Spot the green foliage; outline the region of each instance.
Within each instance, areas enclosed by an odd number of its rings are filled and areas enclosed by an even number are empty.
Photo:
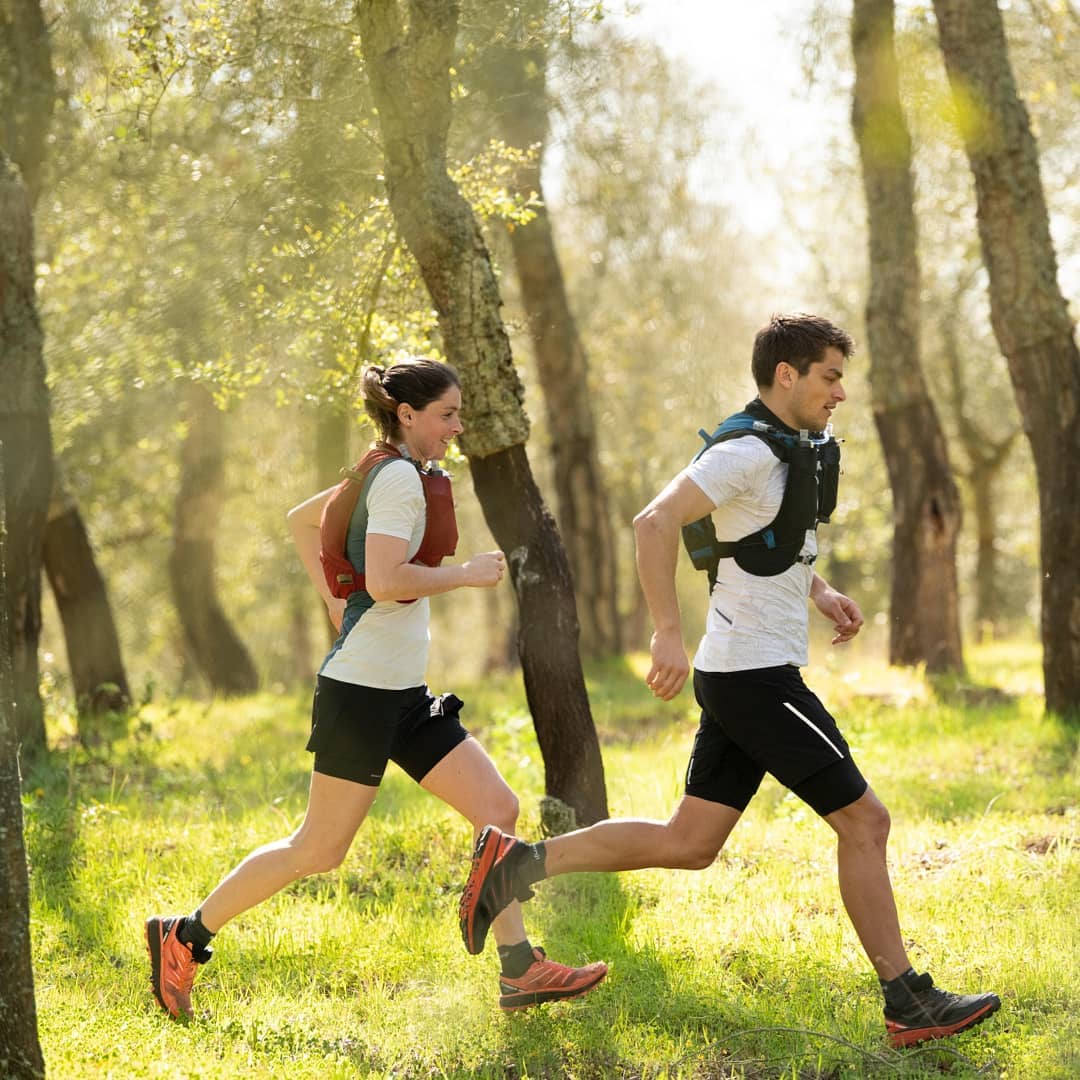
[[[39,1019],[49,1074],[71,1079],[106,1076],[264,1077],[453,1076],[764,1078],[985,1076],[1054,1080],[1076,1075],[1078,944],[1073,899],[1080,884],[1077,744],[1040,714],[1037,649],[1013,643],[971,653],[978,684],[933,688],[916,674],[875,667],[817,669],[808,677],[841,719],[863,768],[893,813],[892,870],[912,959],[950,989],[997,989],[1003,1011],[970,1034],[919,1050],[892,1052],[884,1044],[878,991],[837,898],[830,831],[784,790],[768,780],[714,866],[704,871],[569,876],[543,884],[525,912],[531,935],[564,962],[606,958],[612,970],[605,984],[584,1000],[502,1018],[497,1009],[497,968],[493,950],[474,960],[462,951],[454,913],[471,843],[467,825],[393,769],[341,869],[299,882],[229,925],[215,942],[216,958],[196,978],[194,1024],[172,1023],[150,999],[141,926],[150,913],[186,911],[246,852],[297,827],[303,814],[308,774],[306,697],[266,696],[209,707],[187,702],[144,707],[133,732],[109,761],[77,749],[55,753],[28,778],[26,799]],[[696,717],[687,694],[668,706],[651,698],[641,684],[641,656],[591,672],[589,689],[601,724],[610,798],[614,814],[665,817],[677,799]],[[516,679],[492,679],[462,688],[470,723],[522,798],[522,833],[535,835],[543,787],[536,744]]]

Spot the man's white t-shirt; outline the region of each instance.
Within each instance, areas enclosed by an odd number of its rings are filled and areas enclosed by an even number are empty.
[[[804,667],[808,662],[808,623],[807,602],[813,577],[812,567],[798,561],[780,575],[760,578],[739,568],[732,557],[720,560],[716,585],[711,593],[705,633],[695,654],[694,667],[705,672],[727,672],[791,664]],[[712,515],[718,539],[735,541],[770,524],[778,512],[786,486],[788,465],[780,461],[764,441],[754,436],[744,436],[713,445],[682,472],[717,506]],[[801,556],[817,555],[816,532],[808,529]]]
[[[430,640],[429,621],[430,609],[428,597],[424,597],[408,604],[391,601],[378,601],[361,615],[338,650],[326,661],[320,673],[335,680],[382,689],[405,689],[424,685]],[[407,460],[389,462],[376,473],[367,493],[367,532],[408,540],[407,559],[411,559],[420,548],[426,525],[426,506],[421,479],[414,465]]]

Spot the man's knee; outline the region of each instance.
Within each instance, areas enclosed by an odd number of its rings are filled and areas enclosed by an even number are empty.
[[[884,847],[889,836],[891,825],[891,817],[886,807],[870,790],[863,797],[837,813],[834,825],[841,840],[869,846]]]
[[[682,834],[675,828],[669,825],[668,851],[671,858],[671,865],[678,869],[699,870],[705,869],[712,865],[721,850],[723,841],[707,836]]]

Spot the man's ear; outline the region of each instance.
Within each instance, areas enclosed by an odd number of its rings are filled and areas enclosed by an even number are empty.
[[[797,374],[796,370],[786,362],[780,361],[775,370],[775,379],[786,389],[790,389],[794,381]]]

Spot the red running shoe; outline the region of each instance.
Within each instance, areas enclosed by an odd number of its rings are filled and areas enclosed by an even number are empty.
[[[146,943],[151,963],[151,987],[157,1002],[174,1018],[193,1016],[190,995],[197,964],[206,962],[213,955],[210,948],[194,952],[191,946],[180,942],[175,933],[181,917],[150,917],[145,924]]]
[[[459,925],[467,951],[474,955],[482,952],[490,924],[513,899],[526,900],[534,894],[527,886],[518,888],[514,879],[514,869],[528,845],[512,836],[505,834],[496,826],[488,825],[481,830],[474,849],[471,868],[459,904]]]
[[[604,962],[598,961],[581,968],[568,967],[548,959],[543,949],[538,947],[533,950],[535,961],[522,976],[515,978],[500,976],[500,1008],[506,1012],[517,1011],[552,1001],[570,999],[582,996],[600,983],[606,976],[608,969]]]

